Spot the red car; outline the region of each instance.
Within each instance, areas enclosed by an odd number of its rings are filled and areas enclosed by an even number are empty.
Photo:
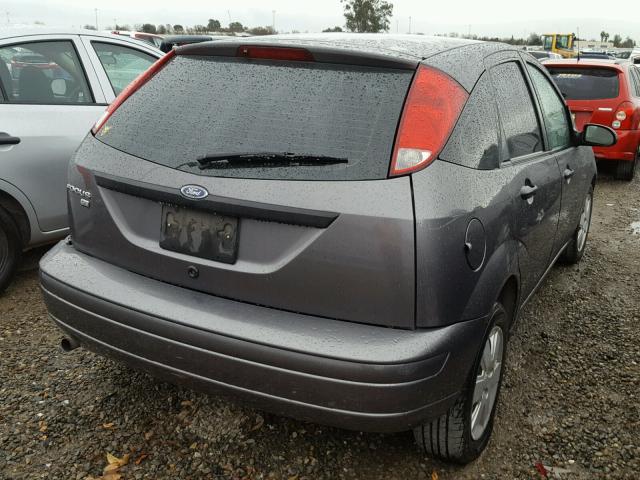
[[[594,147],[593,150],[597,160],[616,161],[616,178],[624,180],[632,180],[638,163],[640,139],[640,69],[630,63],[617,63],[608,60],[564,59],[547,61],[543,64],[548,70],[564,96],[572,114],[576,128],[580,131],[586,123],[594,123],[608,126],[614,129],[619,137],[617,143],[611,147]]]

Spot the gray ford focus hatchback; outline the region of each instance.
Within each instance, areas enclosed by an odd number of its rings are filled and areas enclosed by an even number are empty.
[[[479,455],[489,440],[503,373],[507,340],[518,314],[556,260],[578,262],[586,248],[596,171],[591,145],[612,145],[616,140],[613,130],[591,124],[576,133],[564,101],[543,67],[532,56],[500,44],[415,36],[367,35],[295,35],[202,43],[175,48],[135,81],[112,104],[77,151],[69,167],[67,191],[72,235],[41,259],[41,282],[50,315],[66,335],[61,345],[67,350],[81,345],[168,380],[206,391],[235,395],[260,408],[280,414],[351,429],[386,432],[411,430],[427,453],[454,462],[469,462]]]

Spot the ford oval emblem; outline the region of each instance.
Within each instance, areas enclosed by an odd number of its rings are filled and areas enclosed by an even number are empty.
[[[186,185],[181,187],[180,191],[183,196],[192,199],[202,199],[208,196],[209,192],[203,187],[195,185]]]

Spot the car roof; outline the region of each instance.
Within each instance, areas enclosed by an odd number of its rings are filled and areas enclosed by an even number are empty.
[[[40,35],[44,36],[53,35],[83,35],[116,39],[122,41],[128,41],[136,45],[144,45],[145,47],[160,51],[151,45],[131,37],[104,32],[86,29],[62,28],[36,27],[27,26],[29,27],[13,27],[0,29],[0,40],[30,36],[36,36]]]
[[[483,59],[488,55],[498,51],[507,50],[518,51],[515,47],[506,44],[436,36],[344,33],[323,33],[321,34],[293,34],[240,38],[229,37],[228,41],[222,40],[197,43],[176,47],[176,52],[180,55],[214,55],[233,56],[239,46],[261,45],[305,48],[331,59],[330,63],[336,62],[342,51],[353,60],[358,57],[376,59],[377,65],[389,68],[415,68],[421,63],[428,64],[448,74],[470,92],[485,68]]]
[[[207,40],[218,39],[218,38],[222,39],[233,38],[228,36],[222,35],[196,35],[180,34],[178,35],[166,35],[162,37],[163,41],[167,41],[169,42],[179,40]]]
[[[419,35],[344,33],[323,33],[319,34],[289,34],[242,38],[229,37],[229,40],[245,44],[267,43],[272,44],[296,44],[302,46],[330,47],[344,49],[366,53],[383,53],[387,55],[411,60],[422,59],[448,50],[465,46],[484,43],[478,41],[455,38]]]

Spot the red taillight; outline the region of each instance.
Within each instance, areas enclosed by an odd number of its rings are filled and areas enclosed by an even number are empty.
[[[310,51],[302,48],[280,47],[246,46],[240,46],[237,50],[236,56],[241,57],[257,59],[285,60],[290,61],[314,61],[314,58]]]
[[[612,123],[612,127],[615,129],[629,130],[634,128],[634,124],[637,124],[634,117],[635,109],[634,104],[628,101],[625,101],[618,106],[615,111],[614,115],[615,119]]]
[[[100,117],[91,130],[94,135],[101,129],[109,118],[126,100],[129,97],[146,83],[160,70],[165,66],[168,61],[176,55],[175,50],[171,50],[151,65],[147,70],[143,72],[137,77],[126,87],[121,92],[108,107],[101,117]]]
[[[395,176],[417,171],[429,165],[437,156],[445,144],[457,120],[468,97],[467,92],[453,79],[441,71],[421,65],[418,68],[409,91],[402,114],[394,147],[390,171],[390,176]]]

